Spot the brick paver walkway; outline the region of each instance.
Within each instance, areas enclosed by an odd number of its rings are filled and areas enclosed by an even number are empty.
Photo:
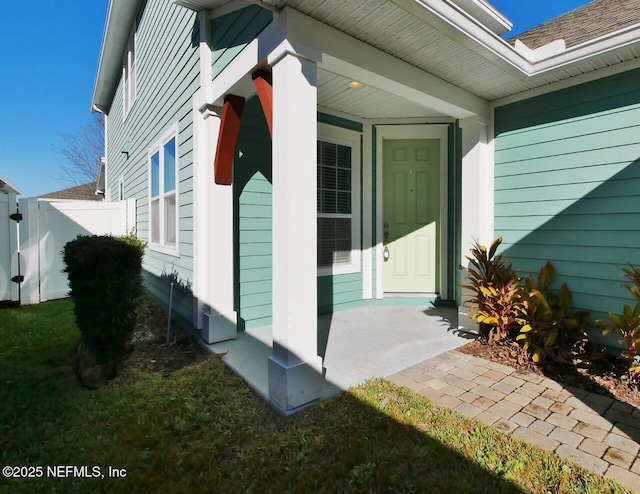
[[[640,492],[640,409],[604,396],[568,386],[564,387],[553,380],[458,352],[453,350],[413,366],[386,378],[392,382],[409,388],[427,397],[437,405],[452,408],[468,417],[476,419],[568,458],[588,469],[607,476],[630,488]]]

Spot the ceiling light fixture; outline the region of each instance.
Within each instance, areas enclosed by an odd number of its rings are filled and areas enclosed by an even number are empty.
[[[350,81],[348,85],[351,88],[360,88],[364,85],[361,82],[357,81]]]

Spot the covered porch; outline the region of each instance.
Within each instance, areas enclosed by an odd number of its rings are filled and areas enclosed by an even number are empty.
[[[318,317],[317,354],[323,360],[322,369],[323,384],[320,398],[325,399],[374,377],[386,377],[416,364],[462,345],[474,338],[475,334],[458,328],[456,308],[447,307],[402,306],[372,305],[324,315]],[[223,361],[263,399],[270,402],[269,389],[268,360],[273,354],[273,326],[265,326],[240,332],[236,339],[206,346],[213,353],[224,354]],[[276,409],[283,409],[276,404]]]
[[[397,320],[376,304],[393,297],[401,307],[403,295],[459,302],[458,284],[465,253],[472,238],[485,238],[488,227],[486,209],[490,201],[488,133],[488,102],[419,68],[287,6],[276,13],[268,26],[196,93],[193,99],[195,170],[194,292],[197,301],[198,325],[207,343],[236,339],[215,350],[219,352],[238,344],[237,357],[242,360],[241,346],[253,362],[246,368],[239,364],[236,370],[257,376],[246,380],[285,410],[296,409],[327,394],[332,382],[339,390],[367,378],[395,372],[400,359],[388,359],[388,368],[369,367],[372,361],[386,362],[385,352],[392,348],[410,347],[417,352],[407,366],[428,357],[431,344],[416,345],[410,333],[432,325],[443,328],[432,320],[402,321],[417,309],[407,309]],[[238,264],[247,243],[233,244],[244,227],[234,200],[234,171],[255,148],[236,147],[236,141],[226,136],[241,133],[241,104],[258,98],[266,121],[265,135],[270,139],[270,153],[262,153],[267,171],[263,183],[270,197],[267,206],[252,204],[251,208],[270,220],[264,249],[271,264],[262,266],[271,278],[243,282]],[[334,252],[348,263],[320,266],[321,243],[318,235],[319,145],[321,139],[351,151],[351,207],[348,211],[351,251]],[[433,226],[404,253],[407,260],[415,258],[418,247],[431,256],[405,265],[399,276],[421,272],[430,274],[429,285],[391,285],[388,266],[401,256],[393,251],[393,240],[420,231],[421,224]],[[236,297],[250,283],[260,282],[264,292],[247,294],[270,308],[265,317],[273,323],[236,332],[246,321]],[[396,202],[403,207],[410,193],[421,198],[424,215],[405,233],[395,234],[385,206]],[[425,178],[413,186],[400,176],[401,187],[384,189],[393,179],[385,175],[390,160],[403,161],[411,154],[431,163],[421,170],[410,164],[402,173]],[[207,32],[211,25],[204,16],[200,31],[201,71],[206,73],[216,55]],[[359,321],[369,321],[375,327],[377,310],[388,324],[357,340]],[[356,297],[341,303],[332,287],[341,275]],[[386,157],[387,141],[412,141],[412,149],[395,149]],[[383,327],[405,327],[406,340],[389,338]],[[327,219],[342,219],[344,211],[327,211]],[[332,316],[318,319],[318,308],[334,311]],[[325,352],[318,343],[328,330]],[[454,338],[443,352],[460,344]],[[234,368],[234,357],[228,356],[228,364]],[[328,287],[326,298],[319,288]]]

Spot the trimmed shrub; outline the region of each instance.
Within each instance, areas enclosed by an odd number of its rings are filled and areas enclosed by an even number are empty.
[[[63,257],[71,291],[70,296],[74,300],[76,321],[81,334],[82,343],[93,355],[102,368],[107,379],[115,377],[119,365],[126,355],[130,347],[130,341],[136,324],[137,310],[142,298],[142,278],[141,267],[145,244],[131,234],[124,237],[102,236],[81,236],[67,243],[63,250]]]

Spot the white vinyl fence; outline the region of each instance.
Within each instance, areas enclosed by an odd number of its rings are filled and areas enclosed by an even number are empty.
[[[24,305],[67,297],[69,289],[62,258],[62,251],[65,244],[79,235],[102,235],[106,234],[123,235],[135,228],[135,199],[118,202],[81,201],[69,200],[46,200],[34,198],[18,200],[18,207],[21,217],[18,230],[19,246],[19,277],[11,284],[16,293],[14,301],[18,300],[18,289],[20,303]],[[0,273],[6,269],[5,259],[0,258]],[[18,259],[18,253],[12,250],[11,258]],[[0,232],[4,226],[4,219],[0,219]],[[0,279],[0,290],[2,290],[2,279]],[[0,215],[4,214],[0,206]]]
[[[0,302],[5,303],[14,303],[18,302],[19,296],[19,286],[17,283],[19,273],[18,258],[18,244],[17,201],[15,193],[4,194],[0,192]],[[16,279],[15,283],[12,279]]]

